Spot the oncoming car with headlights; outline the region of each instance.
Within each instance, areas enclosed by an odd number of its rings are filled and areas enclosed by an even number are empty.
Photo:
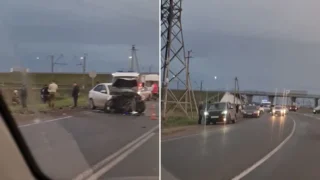
[[[272,116],[277,116],[275,115],[281,116],[285,116],[286,112],[286,109],[284,107],[280,106],[275,106],[273,110],[272,111]]]
[[[203,111],[203,115],[202,117],[205,121],[208,126],[211,123],[216,124],[217,122],[230,123],[234,123],[237,121],[236,112],[231,103],[221,102],[217,103],[209,104],[207,108]]]
[[[243,112],[243,116],[244,118],[251,117],[256,117],[256,118],[260,117],[260,112],[259,107],[255,106],[246,106],[242,112]]]

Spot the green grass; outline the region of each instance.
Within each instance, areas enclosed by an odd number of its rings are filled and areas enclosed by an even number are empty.
[[[48,111],[52,110],[48,107],[48,104],[38,102],[36,103],[32,103],[28,104],[27,109],[30,110],[34,112],[39,112]],[[55,104],[55,109],[57,109],[69,107],[73,106],[73,99],[70,97],[63,98],[61,97],[59,98],[57,98]],[[78,106],[81,107],[87,106],[88,104],[87,96],[80,96],[78,100]],[[9,105],[10,110],[14,113],[19,112],[24,109],[20,106],[22,105],[14,105],[16,106],[11,105],[10,107]]]
[[[174,117],[170,116],[172,117],[168,117],[168,119],[164,121],[162,121],[162,126],[160,127],[164,128],[168,128],[184,126],[192,125],[196,125],[198,123],[197,120],[198,119],[190,119],[186,117]]]

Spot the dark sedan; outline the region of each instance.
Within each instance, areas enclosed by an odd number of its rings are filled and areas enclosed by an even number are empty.
[[[203,113],[203,118],[205,118],[205,121],[207,125],[212,124],[210,123],[216,124],[217,122],[228,123],[234,123],[237,121],[236,112],[231,103],[223,102],[219,102],[221,103],[216,103],[210,104],[208,108]]]
[[[255,106],[246,106],[243,111],[243,117],[245,118],[252,117],[256,117],[256,118],[260,117],[260,114],[259,107]]]
[[[289,106],[289,111],[297,111],[298,110],[297,106],[293,105],[294,106]]]

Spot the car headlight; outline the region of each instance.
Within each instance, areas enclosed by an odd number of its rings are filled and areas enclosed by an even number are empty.
[[[141,92],[140,91],[137,92],[140,96]]]
[[[275,110],[273,110],[272,113],[275,113]]]
[[[206,116],[210,114],[206,111],[204,111],[204,115]]]
[[[221,113],[225,115],[227,114],[227,110],[225,110]]]

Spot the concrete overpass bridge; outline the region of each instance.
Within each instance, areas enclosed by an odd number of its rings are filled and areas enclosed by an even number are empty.
[[[252,100],[254,96],[261,96],[268,97],[269,101],[273,104],[274,102],[274,98],[277,97],[284,97],[284,93],[283,92],[279,92],[275,93],[276,92],[258,91],[252,91],[246,90],[248,91],[239,91],[239,92],[241,95],[245,95],[247,98],[248,103],[252,103]],[[295,103],[297,98],[303,98],[314,99],[316,108],[318,106],[318,102],[320,98],[320,94],[309,94],[305,91],[289,91],[286,96],[286,97],[291,98],[291,102],[292,104]],[[227,91],[223,91],[217,90],[213,92],[217,92],[224,93]],[[227,92],[235,92],[231,90]]]

